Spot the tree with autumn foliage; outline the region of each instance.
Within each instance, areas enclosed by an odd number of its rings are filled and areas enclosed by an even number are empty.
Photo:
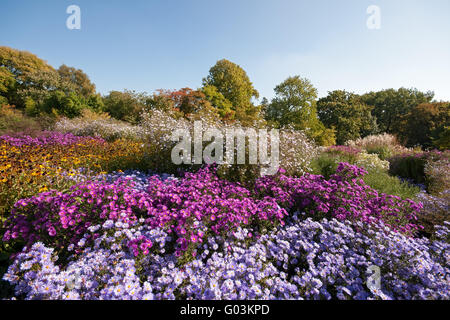
[[[17,91],[25,88],[32,84],[30,77],[37,72],[55,72],[55,70],[43,60],[39,58],[35,55],[26,51],[22,51],[4,46],[0,46],[0,90],[1,100],[10,104],[15,105],[20,108],[24,106],[24,101],[17,96]]]

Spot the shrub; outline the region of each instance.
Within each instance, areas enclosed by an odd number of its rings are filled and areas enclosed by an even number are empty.
[[[450,190],[450,159],[446,158],[435,161],[428,161],[425,166],[424,172],[426,179],[426,183],[428,187],[428,191],[432,194],[438,194],[443,191]]]
[[[99,114],[92,112],[84,113],[83,117],[72,119],[63,118],[54,125],[54,130],[82,136],[88,136],[101,137],[108,141],[113,141],[119,139],[127,139],[135,141],[141,141],[145,140],[145,132],[142,127],[131,125],[127,123],[109,118],[106,114]]]
[[[314,221],[296,213],[285,227],[280,227],[257,238],[249,235],[249,229],[240,228],[234,233],[229,232],[225,237],[211,236],[192,261],[179,265],[176,256],[169,250],[171,241],[167,232],[159,228],[148,228],[142,221],[130,225],[108,222],[90,227],[83,239],[97,238],[93,244],[85,243],[82,252],[70,256],[66,265],[61,264],[57,254],[52,248],[39,242],[35,243],[30,250],[20,253],[9,268],[4,277],[14,288],[16,297],[27,299],[184,299],[349,299],[363,300],[384,299],[449,299],[447,262],[445,255],[449,249],[449,244],[442,240],[449,236],[448,225],[439,228],[436,241],[410,238],[386,229],[375,229],[361,223],[342,222],[335,219],[325,219]],[[367,280],[370,275],[368,270],[373,266],[379,267],[383,278],[380,288],[372,287]],[[359,234],[355,229],[366,230]],[[140,244],[136,255],[136,244]]]
[[[389,172],[393,175],[412,180],[416,184],[424,184],[429,192],[440,191],[442,186],[445,189],[448,184],[448,170],[449,152],[430,151],[428,152],[409,154],[404,154],[393,157],[389,159],[390,164],[390,168]]]
[[[380,159],[377,154],[370,154],[363,152],[362,152],[357,155],[357,158],[354,164],[360,167],[362,167],[369,171],[369,172],[374,171],[388,171],[389,169],[389,162]]]
[[[310,172],[317,175],[321,175],[325,177],[325,179],[329,179],[336,171],[339,163],[341,162],[345,162],[345,160],[327,153],[321,153],[315,158],[313,160],[311,164],[311,170]]]
[[[376,170],[372,170],[363,178],[365,183],[374,189],[381,193],[389,194],[398,196],[404,199],[415,199],[420,191],[419,187],[407,182],[408,181],[403,181],[397,177],[391,176],[385,171]]]
[[[16,109],[12,106],[4,105],[0,107],[0,134],[9,134],[22,133],[33,134],[37,132],[42,130],[41,125],[36,120],[26,116],[19,110]]]
[[[143,114],[141,125],[144,129],[146,133],[146,149],[155,166],[151,168],[157,171],[162,172],[174,173],[181,169],[188,170],[198,169],[199,165],[174,165],[171,161],[171,152],[176,143],[171,140],[172,132],[177,129],[186,129],[193,137],[194,119],[176,118],[170,113],[159,110],[155,110],[151,112]],[[290,128],[280,130],[279,134],[280,140],[279,149],[280,159],[280,166],[285,168],[291,174],[302,174],[309,170],[309,166],[311,161],[317,153],[315,145],[307,137],[302,131],[294,130]],[[225,158],[223,164],[219,165],[218,170],[221,176],[232,181],[250,183],[260,176],[261,172],[261,165],[248,164],[248,144],[246,144],[246,164],[225,163]],[[227,129],[242,129],[244,132],[247,128],[241,126],[239,122],[228,124],[205,116],[201,119],[203,133],[209,128],[215,128],[221,131],[224,137]],[[254,128],[261,128],[263,124],[256,122]],[[203,148],[210,142],[203,142]],[[224,146],[224,155],[226,155],[226,149]],[[234,153],[237,147],[235,143],[235,148]]]
[[[389,167],[389,162],[380,160],[376,154],[369,154],[359,149],[347,146],[333,146],[323,150],[321,154],[312,161],[312,173],[323,175],[328,178],[336,171],[337,167],[340,162],[346,162],[364,168],[370,172],[375,171],[386,171]]]
[[[450,190],[447,189],[446,191],[442,192],[436,196],[431,195],[424,192],[419,193],[417,199],[423,204],[423,208],[418,215],[418,220],[420,224],[424,226],[424,228],[421,232],[421,234],[429,238],[433,236],[437,230],[436,226],[443,225],[447,221],[449,221],[450,203]],[[450,243],[450,238],[446,241]]]
[[[298,178],[285,176],[282,172],[278,176],[264,177],[257,180],[255,189],[258,196],[270,196],[276,199],[282,207],[291,212],[298,211],[305,212],[318,218],[331,216],[340,219],[358,220],[367,223],[376,223],[381,221],[395,230],[410,234],[414,234],[420,227],[415,224],[417,212],[421,209],[421,205],[409,199],[402,200],[400,197],[377,192],[376,190],[365,184],[362,178],[368,171],[346,163],[340,163],[335,174],[328,180],[321,176],[307,174]]]
[[[366,136],[366,137],[348,141],[344,144],[351,147],[363,149],[370,153],[375,153],[379,155],[380,159],[384,160],[393,155],[409,151],[410,150],[400,145],[395,136],[385,133],[383,134]]]
[[[29,247],[38,240],[61,251],[72,245],[77,247],[83,235],[90,226],[103,223],[108,220],[130,223],[136,222],[140,218],[144,218],[146,224],[152,227],[166,228],[174,238],[174,249],[177,257],[205,241],[209,235],[221,235],[242,225],[252,226],[256,231],[262,228],[266,220],[271,224],[282,221],[287,213],[277,205],[276,201],[268,196],[263,199],[252,199],[250,191],[237,184],[218,179],[215,173],[206,168],[194,174],[187,173],[183,179],[164,181],[157,176],[151,177],[146,192],[140,191],[133,187],[133,181],[119,179],[112,183],[104,181],[86,181],[74,186],[67,192],[50,191],[16,202],[7,221],[4,241],[21,240]]]

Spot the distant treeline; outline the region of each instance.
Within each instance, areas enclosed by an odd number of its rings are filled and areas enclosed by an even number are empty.
[[[139,123],[142,112],[154,109],[170,110],[177,116],[182,117],[205,112],[225,122],[239,121],[243,125],[253,125],[255,121],[275,127],[290,127],[303,131],[320,145],[342,144],[346,141],[378,133],[386,132],[394,135],[408,147],[421,145],[424,148],[450,149],[450,102],[434,102],[434,92],[422,92],[413,88],[388,89],[361,95],[341,90],[329,92],[326,97],[319,99],[317,90],[308,79],[297,76],[290,77],[275,87],[275,97],[270,101],[263,97],[260,103],[255,103],[259,95],[246,73],[239,65],[224,59],[217,62],[210,70],[199,89],[184,88],[177,90],[169,90],[161,89],[151,94],[137,92],[128,90],[111,92],[103,97],[96,91],[96,87],[82,70],[63,65],[55,69],[32,53],[17,50],[7,47],[0,47],[0,105],[13,106],[29,117],[48,116],[73,118],[80,116],[84,108],[96,112],[106,112],[116,119],[133,123]]]

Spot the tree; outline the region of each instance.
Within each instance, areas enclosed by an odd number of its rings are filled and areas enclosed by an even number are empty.
[[[89,78],[81,69],[77,69],[72,67],[69,67],[63,64],[59,68],[57,71],[62,80],[62,81],[66,81],[72,83],[76,92],[84,96],[84,97],[88,97],[95,94],[95,85],[91,82]]]
[[[190,88],[183,88],[179,90],[159,90],[159,95],[164,97],[171,101],[172,101],[171,106],[178,111],[182,112],[186,116],[199,113],[200,111],[207,110],[211,112],[218,113],[211,104],[206,98],[205,94],[199,90],[194,90]]]
[[[434,141],[433,140],[433,145],[441,151],[450,150],[450,126],[444,126],[444,127],[438,138]]]
[[[8,105],[9,102],[8,99],[9,92],[13,92],[16,84],[16,82],[13,75],[7,68],[2,66],[1,68],[0,66],[0,106],[4,105]]]
[[[235,111],[233,110],[233,106],[231,102],[227,99],[219,92],[215,86],[209,85],[201,88],[201,90],[205,96],[205,99],[209,101],[214,108],[215,108],[222,119],[227,120],[233,120],[235,117]]]
[[[232,109],[235,113],[235,118],[244,123],[248,123],[259,118],[259,108],[255,107],[252,102],[252,99],[260,97],[258,91],[254,88],[252,83],[244,70],[238,65],[225,59],[223,59],[218,61],[209,71],[209,75],[203,79],[203,87],[214,86],[220,94],[231,103]]]
[[[450,103],[439,102],[441,103],[423,103],[413,108],[407,115],[402,118],[402,124],[400,134],[401,139],[409,147],[420,145],[426,148],[432,148],[437,141],[445,141],[446,127],[450,126]]]
[[[137,123],[140,118],[140,114],[146,107],[146,95],[143,93],[136,93],[135,91],[125,90],[123,92],[117,91],[111,91],[104,99],[105,111],[109,113],[113,117],[119,120],[127,121],[133,123]]]
[[[43,60],[39,58],[35,55],[26,51],[22,51],[3,46],[0,46],[0,86],[1,90],[0,95],[8,99],[10,104],[13,104],[19,107],[24,107],[24,101],[19,99],[16,94],[18,90],[26,88],[30,80],[30,76],[36,72],[40,71],[47,72],[54,71],[54,69]]]
[[[300,76],[288,77],[284,82],[275,87],[275,96],[266,108],[265,116],[268,121],[282,127],[290,125],[299,130],[305,130],[306,134],[317,142],[324,145],[331,144],[335,142],[334,134],[332,129],[327,129],[319,119],[317,113],[316,101],[317,97],[317,90],[308,79],[301,78]]]
[[[319,118],[327,127],[336,129],[336,142],[339,144],[344,144],[347,140],[352,140],[372,134],[376,133],[377,129],[376,119],[372,116],[371,111],[373,107],[367,105],[362,102],[360,96],[353,93],[340,90],[329,92],[328,96],[320,99],[317,104],[317,107]]]
[[[391,89],[368,93],[362,96],[362,101],[365,103],[374,107],[372,114],[375,116],[381,132],[385,132],[398,135],[401,124],[400,119],[411,111],[413,108],[422,103],[430,103],[434,96],[434,92],[428,92],[424,93],[413,88],[411,89],[401,88],[397,90]]]

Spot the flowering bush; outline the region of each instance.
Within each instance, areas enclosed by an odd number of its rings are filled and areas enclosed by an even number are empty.
[[[341,157],[346,157],[347,161],[351,162],[355,160],[360,152],[361,152],[361,149],[355,147],[336,145],[338,146],[331,146],[325,149],[326,153]]]
[[[391,135],[392,134],[382,133],[384,134],[366,136],[366,137],[348,141],[345,144],[348,146],[365,150],[369,153],[373,153],[377,154],[383,160],[395,155],[410,151],[410,150],[400,145],[395,136]]]
[[[169,172],[173,173],[181,167],[175,166],[168,160],[171,159],[171,152],[176,143],[171,140],[171,136],[174,130],[179,129],[185,129],[193,135],[194,119],[177,118],[174,114],[165,111],[155,110],[149,113],[143,113],[142,118],[141,125],[146,133],[147,141],[146,149],[149,156],[152,160],[152,169],[161,172]],[[317,154],[317,148],[314,143],[309,140],[304,132],[287,128],[280,130],[280,141],[279,145],[280,163],[280,167],[285,168],[289,174],[302,174],[308,171],[311,161]],[[235,165],[231,163],[225,163],[219,166],[219,171],[225,177],[231,180],[243,182],[255,179],[260,176],[261,165],[253,165],[249,164],[239,165]],[[247,128],[240,125],[239,122],[230,123],[226,123],[209,118],[202,118],[202,127],[203,133],[210,128],[215,128],[221,131],[225,135],[227,129],[232,129],[237,130],[241,129],[245,131]],[[193,166],[184,166],[183,169],[192,169]],[[246,150],[246,159],[248,159],[248,147]],[[204,147],[210,142],[204,142],[202,147]],[[263,127],[260,123],[255,127]],[[224,147],[224,155],[226,151]]]
[[[425,185],[428,191],[432,192],[436,191],[437,192],[444,190],[448,187],[449,175],[448,171],[450,159],[450,152],[448,151],[442,152],[435,150],[434,151],[415,153],[406,153],[393,157],[389,159],[390,165],[390,173],[393,175],[412,180],[415,184],[421,184]]]
[[[354,164],[358,166],[363,167],[367,170],[370,171],[388,171],[389,169],[389,161],[383,160],[380,159],[377,154],[369,154],[365,152],[362,152],[357,155],[357,158]]]
[[[15,137],[4,135],[0,137],[1,142],[15,147],[32,146],[37,146],[58,145],[63,146],[93,142],[97,142],[101,143],[105,141],[103,139],[88,137],[82,137],[76,136],[72,134],[65,134],[58,132],[45,131],[36,137],[34,137],[27,135],[20,135]]]
[[[143,127],[131,125],[125,122],[106,118],[95,119],[84,117],[80,118],[71,119],[63,118],[55,124],[54,129],[61,132],[70,133],[80,136],[88,136],[101,137],[109,141],[113,141],[119,139],[127,139],[141,141],[145,139],[146,133]]]
[[[423,208],[418,216],[419,223],[424,226],[424,230],[421,233],[427,237],[431,237],[436,231],[435,226],[443,225],[445,221],[449,221],[450,203],[450,190],[448,189],[434,196],[424,192],[419,193],[417,199],[423,204]]]
[[[0,136],[0,220],[5,217],[14,203],[20,199],[29,197],[52,188],[62,190],[66,189],[86,176],[92,176],[100,172],[131,168],[136,169],[146,169],[149,165],[146,158],[143,145],[125,140],[118,140],[109,144],[100,138],[82,137],[54,132],[45,132],[35,137],[20,135],[15,137],[7,136]]]
[[[394,230],[412,234],[420,228],[415,224],[417,212],[421,209],[421,205],[409,199],[403,200],[397,196],[381,194],[364,183],[362,177],[368,172],[364,169],[345,163],[340,163],[335,174],[327,180],[322,176],[307,174],[299,178],[291,177],[281,174],[275,177],[263,177],[256,182],[256,193],[260,196],[272,196],[285,208],[290,211],[302,210],[314,216],[331,216],[341,219],[349,219],[362,221],[366,223],[377,223],[382,221]]]
[[[424,173],[426,177],[426,181],[428,186],[428,191],[433,194],[438,194],[443,191],[450,190],[450,158],[443,158],[436,161],[428,161],[425,165],[424,169]]]
[[[86,230],[91,226],[108,220],[131,223],[142,217],[146,219],[146,223],[153,227],[168,228],[168,232],[174,235],[176,239],[174,246],[176,255],[180,256],[203,242],[209,234],[220,234],[234,229],[242,224],[261,228],[260,222],[269,221],[281,221],[287,213],[277,205],[275,199],[268,197],[259,200],[250,198],[250,191],[237,184],[218,179],[215,174],[207,168],[193,174],[189,173],[182,179],[162,179],[158,176],[150,177],[147,191],[143,192],[134,187],[134,181],[127,179],[119,179],[112,183],[104,181],[88,181],[74,186],[66,193],[54,191],[45,192],[33,197],[16,202],[6,225],[7,229],[3,241],[18,239],[24,241],[29,248],[37,240],[61,250],[72,244],[76,245]]]
[[[100,225],[92,225],[83,239],[89,239],[97,235],[92,245],[85,245],[81,251],[68,257],[66,265],[58,264],[58,257],[52,249],[38,242],[30,250],[19,253],[3,278],[13,285],[16,297],[28,299],[449,299],[449,244],[442,240],[449,236],[449,225],[439,227],[436,241],[410,238],[387,229],[375,229],[359,223],[343,222],[333,219],[314,220],[295,213],[286,224],[249,241],[248,235],[251,230],[240,228],[223,236],[211,236],[202,244],[201,249],[193,260],[180,265],[176,255],[165,249],[172,240],[170,235],[159,228],[149,228],[142,219],[131,225],[127,225],[109,220]],[[369,269],[372,265],[380,268],[381,288],[368,285]],[[357,233],[354,229],[364,229],[365,233]]]

